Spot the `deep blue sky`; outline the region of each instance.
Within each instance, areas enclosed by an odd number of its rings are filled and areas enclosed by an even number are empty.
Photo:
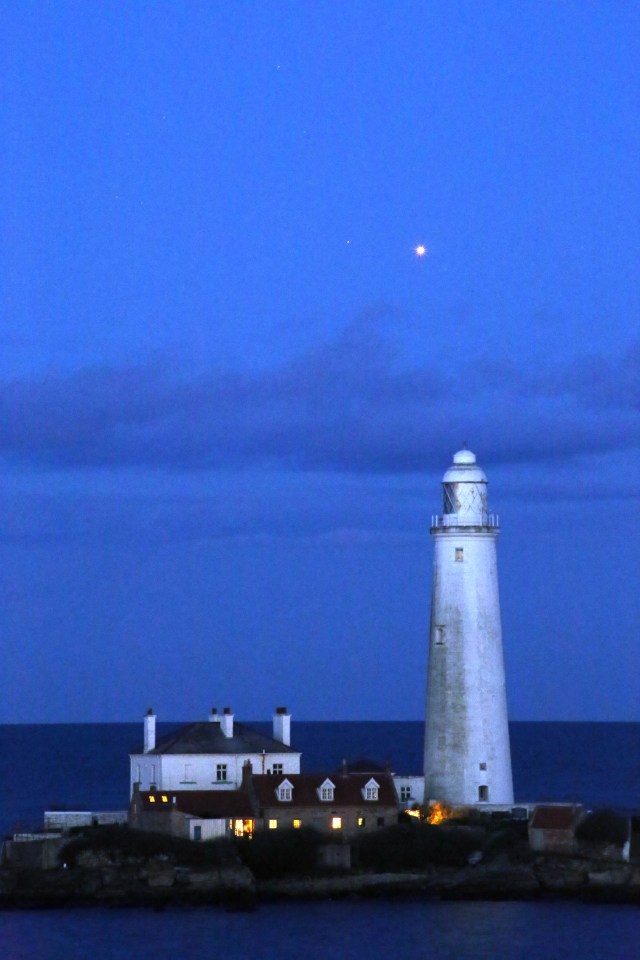
[[[448,0],[284,2],[25,1],[0,3],[4,55],[0,111],[1,303],[0,442],[4,479],[0,501],[0,618],[4,722],[133,720],[152,704],[162,719],[197,718],[228,703],[242,719],[261,719],[284,702],[299,719],[415,719],[423,714],[431,566],[430,517],[440,509],[440,478],[464,438],[489,474],[491,503],[503,521],[499,557],[510,712],[513,719],[640,719],[639,493],[640,7],[633,2],[455,2]]]

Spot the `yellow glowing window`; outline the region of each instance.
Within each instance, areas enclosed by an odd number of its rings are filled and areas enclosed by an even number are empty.
[[[167,803],[168,802],[168,798],[166,795],[162,795],[162,799],[161,797],[163,803]]]
[[[463,548],[455,548],[455,560],[459,562],[463,561],[464,557],[463,556]]]
[[[358,817],[357,822],[358,827],[364,827],[365,825],[365,818],[363,817]]]
[[[149,796],[149,802],[151,803],[155,803],[155,797],[151,796]]]
[[[331,824],[332,829],[336,830],[340,830],[342,827],[342,817],[332,817]]]
[[[277,819],[270,819],[268,822],[268,828],[271,829],[277,829],[278,823]]]
[[[293,828],[297,828],[296,829],[300,828],[302,824],[300,819],[294,819],[293,822]]]

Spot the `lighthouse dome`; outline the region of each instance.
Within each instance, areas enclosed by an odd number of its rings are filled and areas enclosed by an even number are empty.
[[[455,483],[459,482],[482,483],[487,483],[486,473],[477,465],[475,453],[464,447],[453,455],[453,463],[444,474],[443,479],[443,483]]]
[[[484,525],[489,522],[487,491],[487,476],[477,463],[475,454],[465,447],[453,455],[453,463],[443,475],[443,512],[447,525]]]

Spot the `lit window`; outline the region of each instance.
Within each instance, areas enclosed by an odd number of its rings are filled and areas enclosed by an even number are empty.
[[[216,782],[227,782],[227,764],[220,763],[216,765]]]
[[[455,548],[455,560],[458,562],[462,562],[464,558],[463,555],[463,548],[457,547],[459,548]]]
[[[331,821],[331,825],[332,829],[337,830],[342,829],[342,818],[334,816]]]
[[[149,798],[148,798],[150,803],[155,803],[155,797],[153,796],[149,796]]]
[[[283,764],[281,763],[274,763],[272,766],[272,773],[275,775],[282,775],[283,773]]]
[[[293,822],[293,828],[297,829],[301,827],[302,824],[300,819],[294,819]]]
[[[357,822],[357,826],[360,827],[364,827],[365,825],[365,818],[363,817],[358,817]]]
[[[270,819],[268,822],[268,828],[271,829],[277,829],[278,823],[277,819]]]
[[[162,797],[161,798],[163,803],[167,803],[168,802],[168,798],[166,795],[162,795]]]

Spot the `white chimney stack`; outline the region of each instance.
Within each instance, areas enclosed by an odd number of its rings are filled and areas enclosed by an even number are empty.
[[[287,746],[290,746],[291,738],[291,716],[288,712],[286,707],[277,707],[273,717],[273,738]]]
[[[234,717],[229,707],[225,707],[220,722],[223,735],[228,738],[233,738],[233,731]]]
[[[156,717],[153,713],[152,708],[149,708],[145,717],[144,718],[144,745],[143,752],[147,753],[155,749],[156,737]]]
[[[216,707],[212,707],[211,712],[208,718],[209,722],[215,722],[220,723],[222,717],[218,713]]]

